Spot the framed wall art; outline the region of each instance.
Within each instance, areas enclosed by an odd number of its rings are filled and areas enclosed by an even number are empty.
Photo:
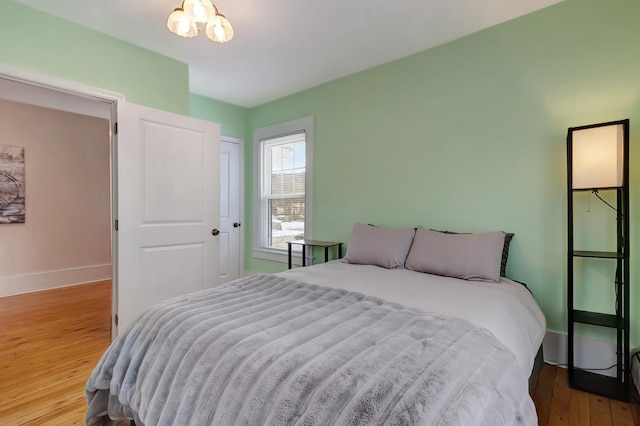
[[[25,223],[25,156],[24,147],[8,145],[0,145],[0,224],[15,223]]]

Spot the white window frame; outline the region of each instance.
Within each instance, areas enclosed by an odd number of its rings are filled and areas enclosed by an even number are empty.
[[[254,130],[254,184],[253,188],[254,198],[253,212],[254,217],[253,236],[253,256],[256,258],[286,263],[288,259],[288,250],[270,247],[266,245],[267,232],[270,219],[270,212],[266,212],[262,201],[263,155],[263,142],[268,142],[268,140],[289,134],[305,132],[305,225],[304,230],[306,239],[312,239],[313,193],[313,131],[314,121],[312,115],[301,118],[260,128]],[[301,252],[295,251],[292,256],[295,264],[301,264]]]

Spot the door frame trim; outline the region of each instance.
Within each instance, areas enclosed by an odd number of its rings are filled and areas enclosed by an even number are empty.
[[[118,292],[117,267],[117,254],[118,244],[117,233],[113,224],[117,217],[117,136],[112,129],[117,121],[118,105],[125,101],[125,95],[102,89],[59,77],[0,62],[0,77],[9,80],[59,92],[98,102],[102,102],[110,104],[111,113],[109,130],[111,181],[111,229],[112,281],[112,300],[111,333],[112,341],[117,335],[117,326],[115,320],[117,309]]]
[[[74,81],[31,70],[0,62],[0,77],[15,81],[82,97],[110,103],[115,103],[125,100],[125,96],[119,93],[106,90]]]

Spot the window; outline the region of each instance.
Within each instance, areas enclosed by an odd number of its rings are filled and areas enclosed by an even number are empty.
[[[313,116],[254,130],[255,177],[254,216],[254,256],[270,260],[285,261],[288,247],[287,242],[295,239],[310,238],[311,220],[311,159],[313,135]]]

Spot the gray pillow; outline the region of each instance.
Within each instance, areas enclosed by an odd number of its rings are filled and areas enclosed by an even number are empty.
[[[514,236],[514,233],[505,232],[505,236],[504,243],[501,260],[501,264],[500,277],[506,277],[506,268],[508,259],[510,244]],[[446,233],[449,234],[459,234],[461,233],[450,231],[446,231],[448,230],[442,231],[432,229],[433,231]]]
[[[350,234],[347,252],[344,261],[348,263],[374,265],[390,269],[397,268],[403,268],[415,234],[415,229],[411,228],[392,228],[378,227],[359,223],[355,223]]]
[[[501,231],[475,234],[453,234],[434,231],[419,227],[416,232],[412,247],[407,257],[405,265],[407,269],[416,271],[469,280],[488,281],[496,282],[500,281],[501,262],[505,239],[505,233]]]

